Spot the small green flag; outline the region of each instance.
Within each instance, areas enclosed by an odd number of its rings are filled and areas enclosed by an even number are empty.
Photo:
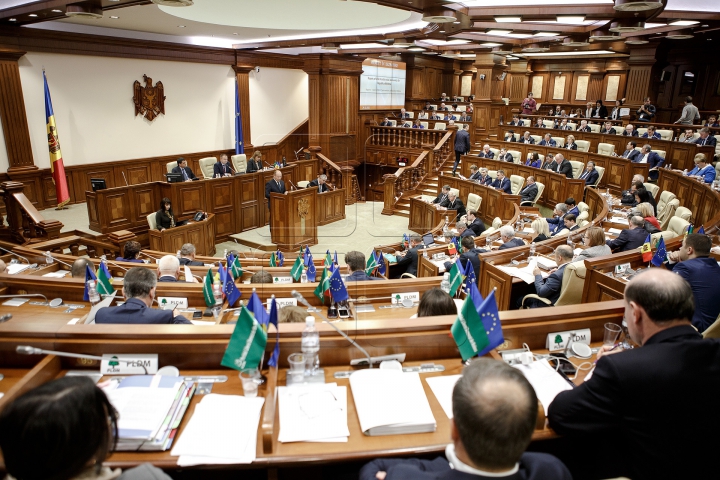
[[[214,278],[213,274],[212,269],[209,269],[204,281],[203,286],[203,294],[205,302],[208,307],[215,307],[215,300],[213,292],[213,282]]]
[[[303,261],[301,255],[298,255],[295,262],[292,267],[290,272],[292,277],[297,281],[300,279],[303,271]]]
[[[110,280],[107,276],[104,268],[99,268],[97,274],[97,292],[101,295],[112,295],[115,291]]]
[[[324,263],[325,266],[329,266],[333,265],[333,260],[329,252],[330,251],[328,251],[325,258]]]
[[[458,265],[461,262],[456,261],[453,265],[450,271],[450,295],[454,297],[457,292],[458,288],[462,286],[464,279],[463,272]]]
[[[365,270],[367,275],[371,275],[377,266],[378,266],[377,259],[375,258],[374,251],[372,251],[366,263],[366,268]]]
[[[270,262],[270,266],[272,267],[276,267],[278,262],[277,263],[277,258],[275,253],[274,251],[271,255]]]
[[[234,329],[222,360],[221,365],[238,370],[242,370],[248,368],[257,368],[263,356],[267,342],[267,335],[260,324],[255,320],[250,312],[243,306]]]
[[[232,264],[228,266],[229,270],[232,272],[233,278],[237,279],[241,277],[243,272],[241,264],[238,257],[234,257]]]
[[[323,304],[325,299],[325,293],[329,290],[330,284],[330,276],[328,272],[327,268],[324,268],[320,279],[318,285],[314,291],[314,295],[320,299]]]
[[[475,355],[489,344],[488,334],[485,329],[484,325],[479,316],[471,296],[468,295],[466,298],[455,322],[451,328],[451,333],[459,349],[463,362]]]

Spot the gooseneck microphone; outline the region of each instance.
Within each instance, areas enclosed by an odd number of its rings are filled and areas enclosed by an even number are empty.
[[[19,258],[23,260],[28,264],[30,265],[30,264],[29,260],[25,257],[18,254],[12,251],[6,249],[2,247],[0,247],[0,251],[1,250],[9,254]]]
[[[18,345],[16,348],[16,352],[20,354],[29,355],[52,355],[64,357],[75,358],[98,360],[103,360],[103,357],[84,354],[78,354],[55,351],[50,350],[46,350],[34,347]]]
[[[102,255],[102,256],[98,258],[102,259],[100,260],[106,263],[117,267],[123,270],[124,271],[128,271],[128,269],[114,262],[107,260],[106,255]]]
[[[50,251],[46,251],[44,254],[47,263],[50,264],[56,261],[61,264],[69,267],[72,268],[72,265],[56,258],[57,257],[54,257]]]

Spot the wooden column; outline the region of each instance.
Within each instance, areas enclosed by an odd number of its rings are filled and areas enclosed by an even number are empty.
[[[0,49],[0,115],[9,163],[8,174],[34,171],[38,169],[33,160],[26,113],[22,88],[20,78],[18,61],[26,52],[20,51]]]
[[[473,92],[475,96],[473,103],[474,110],[471,136],[472,142],[479,134],[483,138],[487,135],[492,127],[498,124],[501,109],[504,104],[501,98],[505,80],[499,80],[506,67],[504,57],[491,53],[477,54],[475,64],[477,70]]]
[[[239,64],[233,67],[235,71],[237,80],[238,96],[240,107],[242,128],[245,152],[247,156],[252,155],[251,149],[253,148],[251,140],[250,113],[249,75],[249,73],[254,67],[246,64],[240,65]]]
[[[513,61],[510,65],[509,73],[506,82],[510,81],[509,96],[509,108],[516,108],[522,110],[521,102],[526,98],[529,91],[529,77],[531,73],[529,69],[529,63],[526,61]],[[538,97],[539,97],[539,94],[534,94]]]
[[[630,56],[626,61],[629,66],[627,85],[625,92],[626,104],[630,107],[632,112],[644,103],[644,98],[650,96],[651,84],[651,72],[653,67],[656,62],[656,49],[657,45],[649,44],[630,48]],[[653,98],[653,104],[657,100]]]

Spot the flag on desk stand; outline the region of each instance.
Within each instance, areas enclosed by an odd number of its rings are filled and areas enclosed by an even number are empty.
[[[267,334],[259,323],[255,320],[247,309],[243,306],[240,311],[238,319],[221,362],[221,365],[238,370],[242,370],[248,368],[257,368],[263,356],[267,342]]]
[[[454,255],[458,253],[456,239],[455,241],[455,237],[454,236],[450,242],[447,246],[448,251],[448,255]]]
[[[503,343],[504,339],[495,296],[495,290],[492,290],[489,296],[477,306],[477,312],[483,324],[489,342],[487,346],[483,348],[478,352],[478,356],[482,356]],[[477,292],[478,297],[481,295]],[[477,291],[477,286],[474,290]]]
[[[228,258],[227,263],[228,269],[232,274],[233,278],[239,278],[243,272],[241,264],[239,260],[239,257],[235,257],[231,254]]]
[[[313,261],[312,255],[310,253],[308,266],[306,272],[308,282],[315,282],[316,280],[317,271]]]
[[[228,305],[231,309],[233,306],[241,296],[241,293],[238,289],[235,283],[234,277],[229,270],[226,275],[225,281],[223,285],[223,292],[228,301]]]
[[[203,283],[203,296],[206,303],[207,307],[215,307],[215,301],[213,289],[214,276],[212,270],[213,269],[209,269]]]
[[[274,251],[271,255],[270,260],[270,267],[277,267],[278,260],[275,252]]]
[[[263,328],[267,331],[267,326],[269,322],[268,314],[262,302],[257,294],[255,289],[253,287],[253,292],[248,302],[247,308],[254,316],[254,317]]]
[[[85,282],[85,286],[83,298],[84,301],[89,301],[88,288],[87,281],[92,280],[97,281],[97,277],[89,265],[86,265]]]
[[[101,261],[97,274],[97,290],[100,295],[111,295],[116,291],[112,285],[112,277],[105,263]]]
[[[278,249],[276,252],[277,266],[282,267],[284,264],[284,254]]]
[[[324,265],[328,267],[332,267],[333,263],[333,260],[329,250],[326,250],[326,256],[324,261]]]
[[[339,268],[336,268],[333,272],[330,278],[329,286],[330,290],[330,294],[335,302],[341,302],[347,300],[349,297],[347,290],[340,274]]]
[[[470,285],[474,285],[477,290],[477,280],[472,263],[469,259],[466,262],[464,274],[465,278],[465,290],[467,294],[470,290]],[[457,260],[460,262],[460,259]]]
[[[46,119],[46,124],[50,162],[52,176],[56,191],[57,205],[57,209],[61,209],[70,201],[69,192],[59,140],[58,133],[55,122],[54,113],[45,71],[43,71]]]
[[[644,243],[641,247],[642,258],[643,262],[650,262],[653,256],[651,245],[651,236],[649,233]]]
[[[464,271],[460,265],[458,265],[459,261],[455,261],[450,271],[450,294],[453,298],[455,296],[459,288],[462,286],[464,278],[463,275]]]
[[[381,252],[377,252],[376,256],[376,260],[378,265],[378,273],[381,275],[385,276],[386,272],[386,265],[384,257],[382,253]]]
[[[705,234],[704,227],[705,226],[701,226],[697,233],[700,234]]]
[[[365,272],[370,277],[373,273],[378,267],[378,263],[377,258],[375,255],[375,251],[373,250],[370,255],[366,263],[366,267]]]
[[[268,362],[268,367],[273,367],[277,366],[280,351],[279,348],[279,339],[278,316],[278,309],[274,294],[273,296],[272,294],[271,301],[269,320],[269,324],[275,325],[276,335],[276,344],[272,354]]]
[[[339,265],[337,252],[335,249],[334,254],[333,262],[336,267],[337,266]]]
[[[239,102],[239,95],[237,81],[236,79],[235,100],[235,151],[236,155],[239,154],[244,154],[244,144],[242,126],[242,120]]]
[[[694,225],[693,224],[689,224],[686,229],[685,234],[685,236],[690,235],[688,234],[693,234],[694,229]]]
[[[463,361],[467,360],[485,349],[489,343],[488,335],[479,314],[476,306],[471,295],[468,295],[465,300],[451,329],[451,333],[457,345]]]
[[[401,244],[404,249],[410,248],[409,247],[409,238],[407,234],[403,234],[403,236]]]
[[[320,280],[318,285],[314,291],[314,294],[324,305],[325,297],[329,295],[330,281],[330,274],[327,267],[325,267],[322,272]]]
[[[309,259],[313,258],[312,257],[311,253],[308,246],[307,245],[303,254],[303,263],[305,267],[308,267],[309,265]]]
[[[657,267],[662,265],[666,261],[667,257],[665,242],[663,237],[661,237],[658,243],[656,251],[653,257],[652,256],[651,264]]]
[[[303,263],[301,255],[296,256],[296,260],[293,265],[290,272],[291,276],[293,277],[295,281],[299,281],[303,272]]]

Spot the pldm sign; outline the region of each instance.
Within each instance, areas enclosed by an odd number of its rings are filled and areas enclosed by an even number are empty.
[[[187,298],[175,297],[157,297],[158,304],[161,309],[169,309],[171,310],[175,308],[184,309],[188,308],[188,302]]]
[[[404,293],[395,293],[391,294],[391,305],[402,305],[404,300],[409,300],[412,302],[420,302],[420,292],[406,292]]]
[[[158,370],[158,354],[104,354],[101,362],[100,373],[104,375],[145,374],[155,374]]]
[[[275,298],[275,299],[278,309],[282,308],[286,306],[297,306],[297,299],[293,298]],[[268,299],[267,302],[267,307],[266,307],[269,313],[271,306],[271,299]]]

